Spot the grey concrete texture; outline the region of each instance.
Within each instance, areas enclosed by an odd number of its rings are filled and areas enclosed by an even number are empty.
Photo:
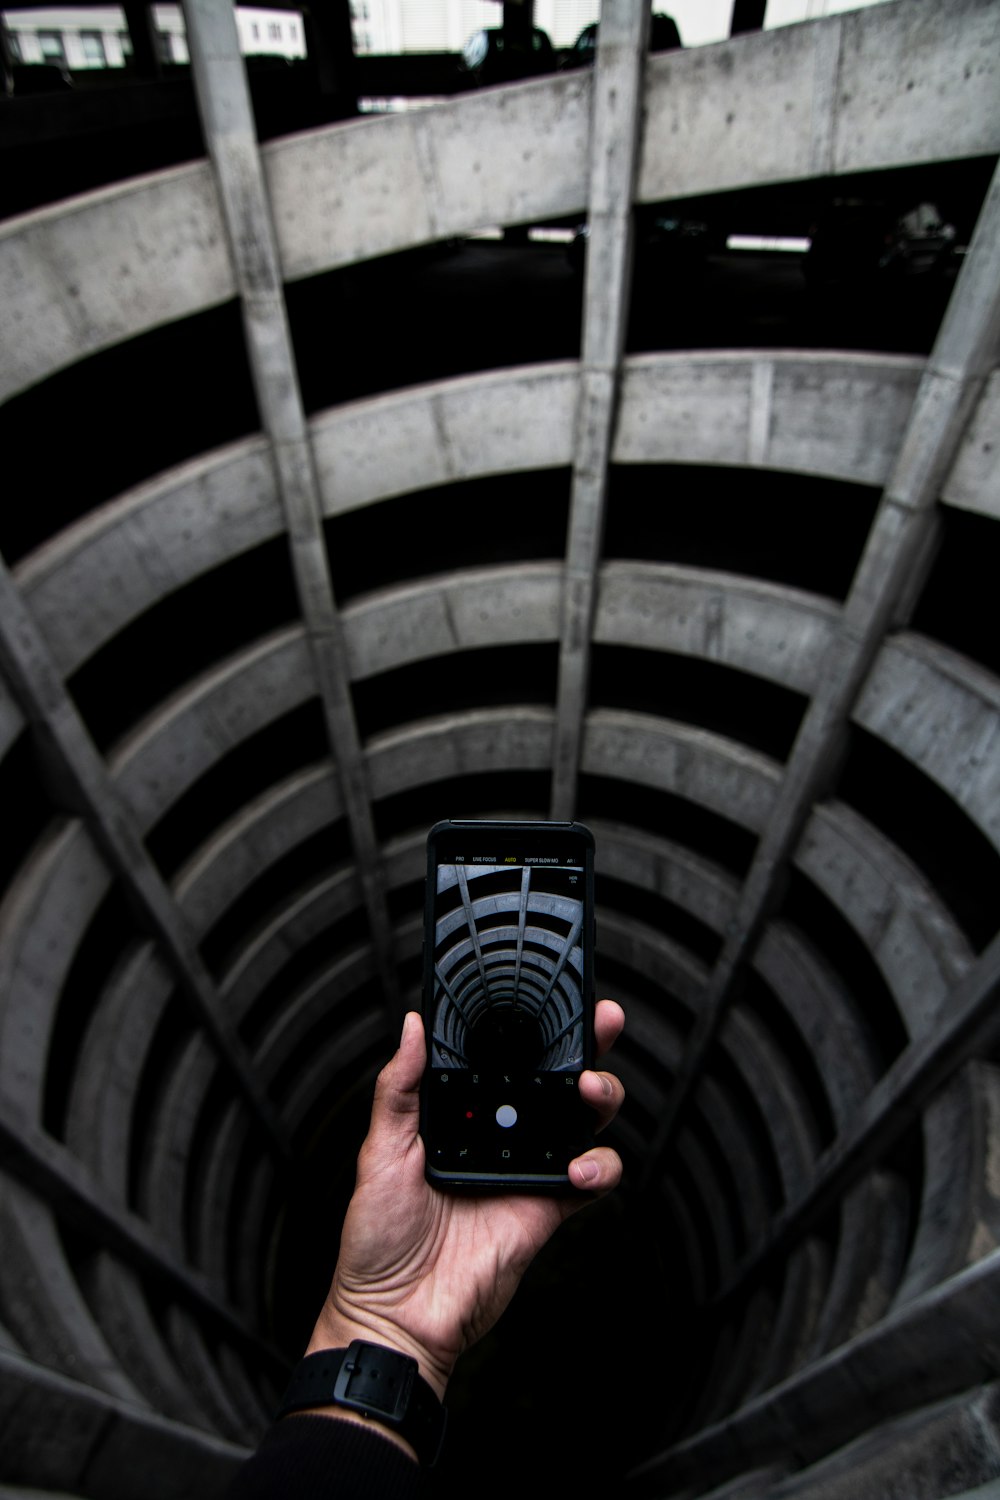
[[[656,58],[648,70],[645,135],[638,190],[641,202],[701,191],[938,159],[943,132],[955,157],[987,155],[1000,146],[995,116],[996,18],[990,0],[961,0],[946,15],[924,0],[917,4],[702,50]],[[291,279],[369,256],[497,223],[524,222],[578,211],[585,206],[590,77],[580,73],[456,100],[428,115],[363,122],[274,144],[263,153],[284,275]],[[0,253],[0,304],[16,322],[1,327],[4,343],[20,353],[5,394],[98,347],[233,295],[234,286],[218,204],[203,164],[150,181],[136,218],[132,186],[91,195],[71,218],[46,209],[7,228]],[[775,115],[772,129],[760,114],[765,102]],[[733,67],[734,47],[742,47],[740,71]],[[476,172],[476,161],[490,161],[490,173]],[[119,293],[123,267],[130,295]],[[902,72],[914,88],[896,88]]]
[[[783,29],[686,55],[669,54],[652,59],[647,88],[648,121],[638,193],[643,201],[676,196],[707,186],[733,188],[747,184],[884,167],[903,160],[935,159],[939,149],[927,127],[933,115],[956,143],[964,140],[973,154],[996,149],[988,144],[996,125],[990,93],[995,84],[996,13],[987,0],[949,6],[948,17],[930,7],[879,8],[830,19],[826,24]],[[946,34],[956,38],[952,25],[962,30],[962,58],[949,50]],[[714,107],[719,93],[725,97],[725,108]]]
[[[258,440],[251,440],[153,481],[56,538],[23,563],[17,574],[61,668],[70,672],[144,609],[207,570],[280,532],[282,523],[271,476]],[[516,469],[558,468],[569,463],[572,435],[572,378],[569,370],[551,376],[545,370],[470,378],[416,394],[408,392],[336,410],[312,423],[324,513],[335,514],[408,490]],[[866,483],[884,481],[916,389],[913,364],[814,357],[807,384],[790,372],[788,388],[770,389],[766,446],[754,462]],[[627,363],[614,457],[620,462],[750,462],[749,388],[754,362],[748,357],[641,356]],[[799,456],[779,436],[785,428],[804,430]],[[906,377],[901,399],[892,401],[897,373]],[[703,385],[707,367],[719,385],[714,393]],[[793,370],[803,364],[800,356],[784,356]],[[426,424],[417,434],[408,414]],[[104,586],[95,601],[94,582],[99,576]],[[845,381],[851,396],[840,404]]]
[[[188,17],[210,159],[45,209],[0,229],[0,324],[8,395],[144,331],[239,296],[264,432],[202,454],[99,504],[4,572],[0,630],[0,764],[14,767],[37,737],[44,813],[0,891],[1,1401],[25,1437],[0,1459],[0,1480],[116,1500],[153,1452],[164,1496],[229,1472],[266,1417],[262,1388],[277,1363],[260,1328],[286,1149],[311,1143],[333,1096],[370,1083],[400,1003],[413,1003],[421,940],[422,814],[390,815],[462,778],[490,778],[508,812],[524,794],[506,777],[553,777],[554,806],[568,813],[603,784],[619,794],[597,810],[601,947],[629,1016],[625,1109],[617,1139],[633,1175],[646,1168],[681,1251],[692,1298],[712,1311],[718,1344],[684,1436],[673,1435],[632,1488],[663,1493],[944,1496],[995,1476],[1000,1095],[989,1011],[997,953],[955,910],[951,883],[833,789],[844,738],[861,729],[999,851],[1000,688],[990,668],[911,624],[949,510],[997,521],[998,194],[990,197],[932,356],[754,349],[622,355],[631,206],[663,197],[982,157],[1000,149],[996,83],[1000,9],[988,0],[916,0],[644,61],[636,8],[610,9],[598,69],[455,99],[428,111],[322,129],[257,148],[231,14],[200,0]],[[490,225],[590,210],[592,232],[582,360],[487,370],[345,404],[305,418],[282,283]],[[610,466],[689,465],[800,476],[805,508],[813,478],[885,490],[861,567],[845,601],[770,579],[671,560],[606,560],[601,551]],[[436,577],[389,580],[337,607],[321,528],[440,486],[543,472],[574,474],[566,560],[457,565]],[[74,699],[74,674],[190,586],[278,538],[288,542],[300,602],[293,624],[251,635],[187,674],[102,751]],[[635,706],[589,707],[585,688],[593,653],[648,654],[802,694],[810,713],[788,761],[718,729]],[[559,650],[556,693],[400,716],[363,738],[354,704],[383,674],[433,668],[448,680],[454,653]],[[320,706],[326,738],[318,759],[281,767],[205,825],[167,875],[152,852],[157,830],[238,756],[310,704]],[[79,981],[116,898],[139,913],[90,990]],[[279,883],[318,838],[345,844],[350,853]],[[673,828],[663,798],[724,830],[717,840]],[[61,1441],[44,1449],[41,1411],[59,1414]],[[782,910],[786,880],[816,903]]]
[[[19,1433],[19,1444],[5,1445],[5,1480],[48,1496],[63,1493],[107,1496],[109,1500],[125,1500],[135,1494],[136,1472],[145,1473],[144,1491],[156,1500],[168,1500],[187,1489],[225,1487],[248,1450],[135,1407],[17,1356],[0,1355],[0,1390],[5,1430]]]
[[[872,1496],[887,1500],[933,1500],[939,1496],[978,1493],[983,1487],[994,1488],[1000,1438],[997,1426],[999,1392],[994,1383],[973,1394],[896,1419],[851,1444],[838,1455],[763,1491],[772,1500],[790,1500],[796,1496],[809,1496],[813,1500],[843,1500]]]
[[[745,1404],[742,1410],[676,1446],[669,1457],[644,1464],[634,1475],[639,1493],[667,1493],[695,1480],[701,1489],[715,1471],[719,1480],[772,1459],[793,1457],[806,1470],[820,1453],[839,1450],[829,1463],[833,1472],[850,1470],[852,1458],[848,1444],[857,1440],[878,1450],[878,1427],[901,1415],[909,1432],[920,1425],[921,1407],[948,1399],[947,1414],[960,1413],[984,1400],[986,1414],[994,1409],[995,1385],[987,1385],[983,1398],[974,1389],[990,1379],[990,1360],[977,1341],[973,1326],[977,1317],[990,1317],[994,1299],[997,1258],[995,1254],[901,1312],[885,1318],[877,1326],[815,1363],[802,1375]],[[981,1438],[974,1439],[969,1459],[974,1463],[995,1462],[994,1438],[981,1443],[982,1423],[976,1422]],[[914,1366],[918,1346],[934,1328],[936,1357]],[[929,1494],[947,1495],[939,1473]],[[906,1444],[899,1444],[894,1458],[898,1465],[905,1454]],[[810,1493],[805,1480],[799,1493]]]

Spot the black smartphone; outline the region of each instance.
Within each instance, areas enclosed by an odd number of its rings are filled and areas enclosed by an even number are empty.
[[[468,821],[439,822],[429,833],[424,940],[423,1014],[429,1055],[421,1096],[421,1130],[425,1144],[427,1177],[434,1185],[480,1192],[492,1189],[555,1191],[569,1187],[568,1163],[593,1143],[593,1115],[578,1095],[579,1074],[593,1065],[594,839],[588,828],[573,822]]]

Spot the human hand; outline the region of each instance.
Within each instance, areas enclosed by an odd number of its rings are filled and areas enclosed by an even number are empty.
[[[405,1019],[399,1050],[378,1076],[369,1133],[359,1156],[356,1186],[344,1223],[337,1268],[307,1352],[348,1345],[355,1337],[387,1345],[417,1358],[421,1373],[441,1397],[458,1355],[486,1333],[504,1310],[532,1259],[564,1219],[619,1183],[622,1163],[614,1149],[596,1146],[569,1164],[570,1181],[581,1193],[570,1197],[544,1197],[516,1193],[469,1198],[442,1192],[425,1181],[423,1141],[419,1134],[419,1085],[426,1061],[424,1030],[419,1014],[410,1011]],[[596,1112],[598,1132],[612,1121],[625,1095],[615,1075],[589,1069],[580,1076],[579,1093]],[[615,1001],[601,1000],[595,1010],[597,1057],[606,1053],[623,1028],[624,1014]]]

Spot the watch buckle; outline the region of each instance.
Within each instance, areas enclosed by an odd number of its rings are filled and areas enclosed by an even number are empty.
[[[351,1388],[354,1382],[374,1373],[378,1376],[378,1358],[365,1369],[363,1363],[365,1353],[375,1347],[362,1340],[353,1340],[349,1347],[336,1377],[333,1394],[334,1401],[398,1423],[408,1410],[416,1363],[411,1357],[401,1354],[395,1357],[404,1365],[403,1377],[398,1383],[392,1405],[381,1400],[381,1391],[375,1400],[367,1390],[363,1396],[354,1394]]]

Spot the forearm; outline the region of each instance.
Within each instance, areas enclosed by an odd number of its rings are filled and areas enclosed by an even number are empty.
[[[270,1428],[253,1457],[244,1464],[227,1494],[226,1500],[318,1500],[370,1500],[373,1495],[400,1500],[416,1500],[420,1487],[420,1469],[406,1445],[392,1444],[392,1435],[374,1423],[364,1432],[364,1422],[327,1418],[325,1411],[322,1417],[305,1414],[286,1417]]]

